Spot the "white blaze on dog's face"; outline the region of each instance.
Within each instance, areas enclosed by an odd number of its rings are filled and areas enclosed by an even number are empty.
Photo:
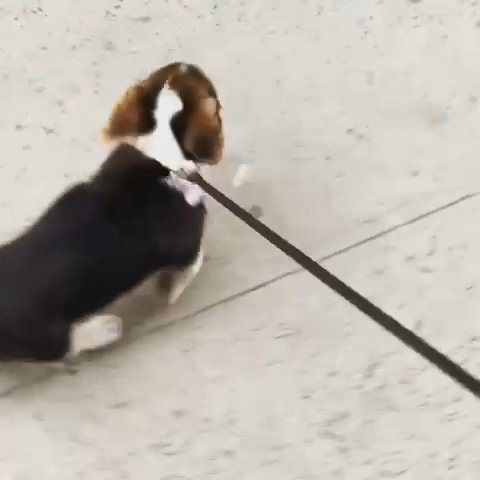
[[[175,137],[171,127],[171,121],[174,115],[182,110],[183,106],[182,102],[176,92],[169,88],[167,83],[158,96],[154,116],[156,124],[156,128],[151,133],[138,137],[135,142],[137,148],[146,155],[156,160],[160,163],[174,172],[182,170],[188,172],[194,171],[196,167],[195,163],[184,158],[183,153]],[[193,206],[199,205],[203,200],[204,195],[202,189],[197,185],[187,180],[181,178],[172,173],[167,181],[171,186],[182,193],[187,203]]]
[[[183,104],[179,96],[166,84],[157,97],[156,106],[154,113],[154,117],[156,125],[155,129],[150,133],[138,137],[134,143],[136,147],[146,155],[156,160],[166,167],[173,171],[183,170],[187,172],[191,172],[196,170],[196,166],[194,162],[186,159],[175,137],[171,127],[171,122],[174,115],[182,110]]]

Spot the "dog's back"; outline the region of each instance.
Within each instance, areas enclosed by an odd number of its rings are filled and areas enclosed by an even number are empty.
[[[73,322],[102,308],[162,267],[180,267],[189,265],[195,258],[200,248],[205,212],[203,204],[193,207],[186,202],[182,194],[163,181],[169,171],[131,146],[122,145],[116,149],[91,181],[75,186],[60,197],[34,225],[14,241],[0,248],[0,359],[33,358],[39,360],[48,360],[62,357],[68,349],[68,342],[64,341]]]

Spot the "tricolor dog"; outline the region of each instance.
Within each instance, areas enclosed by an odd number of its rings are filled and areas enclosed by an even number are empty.
[[[0,247],[0,361],[22,360],[54,361],[106,346],[118,340],[122,333],[122,318],[98,312],[152,275],[164,268],[177,270],[179,277],[171,293],[171,302],[178,297],[198,271],[202,261],[201,244],[206,213],[201,190],[196,185],[172,175],[168,163],[177,164],[183,160],[185,144],[179,149],[174,132],[169,126],[182,114],[184,103],[174,89],[165,83],[154,101],[162,109],[152,113],[150,128],[155,123],[157,135],[149,145],[158,157],[152,158],[134,146],[120,142],[91,179],[73,186],[60,196],[34,224],[14,240]],[[187,127],[182,138],[187,138],[194,129]]]

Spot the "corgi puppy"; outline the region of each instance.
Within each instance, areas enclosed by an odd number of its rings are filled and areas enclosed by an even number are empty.
[[[160,270],[166,268],[179,271],[179,280],[171,293],[170,302],[176,300],[199,270],[203,259],[201,247],[206,212],[201,189],[186,180],[173,176],[164,163],[181,161],[184,157],[173,132],[164,125],[184,107],[182,101],[167,85],[157,100],[165,116],[154,118],[161,130],[149,146],[159,154],[158,162],[130,144],[120,143],[90,180],[73,186],[57,199],[37,221],[20,236],[0,248],[0,360],[54,361],[106,346],[120,339],[122,332],[122,318],[98,312]]]
[[[163,106],[159,99],[159,95],[167,82],[172,90],[178,95],[183,105],[183,109],[171,118],[170,124],[184,158],[178,165],[162,155],[164,166],[174,171],[180,169],[191,171],[195,169],[195,164],[217,165],[223,158],[224,140],[222,107],[215,88],[210,80],[200,68],[194,65],[177,62],[165,66],[138,83],[130,87],[114,107],[107,124],[100,134],[104,142],[115,145],[120,142],[127,142],[135,145],[148,156],[160,160],[156,156],[164,146],[160,144],[156,137],[166,127],[160,121]]]

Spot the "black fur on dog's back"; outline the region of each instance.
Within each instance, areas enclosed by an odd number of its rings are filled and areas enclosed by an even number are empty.
[[[24,359],[46,361],[60,359],[68,352],[70,327],[75,321],[102,308],[140,283],[151,274],[163,267],[184,267],[193,262],[199,250],[203,231],[205,212],[203,204],[193,207],[186,202],[182,194],[161,180],[171,173],[156,161],[144,155],[133,147],[123,144],[114,151],[91,180],[72,187],[57,199],[32,227],[16,239],[0,248],[0,360]]]

